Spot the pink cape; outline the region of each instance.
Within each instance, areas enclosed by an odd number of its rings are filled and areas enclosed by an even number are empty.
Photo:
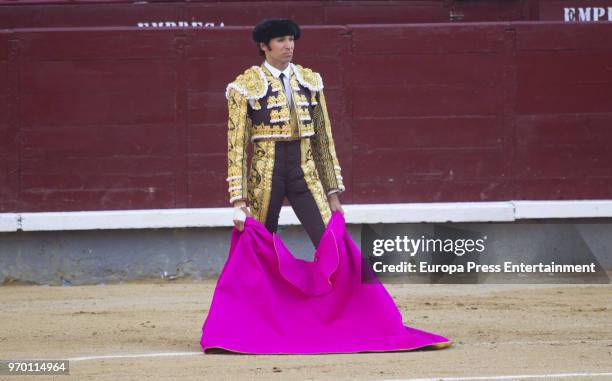
[[[251,217],[247,217],[243,232],[233,228],[229,255],[216,285],[210,309],[203,326],[200,344],[205,353],[221,349],[242,353],[259,354],[304,354],[410,350],[423,347],[442,348],[451,344],[449,339],[436,334],[405,326],[400,312],[382,283],[361,283],[361,253],[346,229],[343,215],[335,210],[317,248],[313,262],[295,258],[277,235],[269,232],[262,223]]]

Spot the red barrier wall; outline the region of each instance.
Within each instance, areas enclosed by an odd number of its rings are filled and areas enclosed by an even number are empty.
[[[252,26],[265,17],[289,17],[304,25],[385,24],[503,21],[576,21],[593,22],[612,21],[612,0],[427,0],[404,0],[382,1],[361,0],[289,1],[224,1],[202,0],[163,1],[106,0],[0,0],[0,29],[56,27],[79,27],[138,26],[141,22],[143,27],[183,26],[189,28],[211,26]]]
[[[518,23],[323,26],[305,28],[304,37],[298,41],[295,61],[322,73],[347,191],[341,196],[344,203],[428,202],[437,201],[488,201],[518,199],[589,199],[612,198],[612,154],[608,146],[612,138],[612,24]],[[0,212],[21,211],[90,210],[227,206],[226,178],[226,120],[225,85],[247,66],[262,63],[249,39],[250,28],[228,28],[203,30],[152,30],[104,29],[0,32]]]
[[[0,29],[32,27],[64,27],[135,26],[139,23],[190,22],[214,23],[217,27],[221,22],[226,26],[252,26],[265,17],[289,17],[304,25],[320,25],[406,23],[465,21],[483,21],[538,20],[538,0],[485,0],[373,1],[337,1],[333,0],[319,1],[168,1],[143,2],[116,0],[90,1],[42,0],[26,0],[16,4],[12,1],[0,0]]]

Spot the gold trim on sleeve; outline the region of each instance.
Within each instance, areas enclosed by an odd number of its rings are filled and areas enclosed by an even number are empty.
[[[315,132],[315,135],[311,138],[313,142],[313,155],[324,188],[326,193],[333,189],[345,190],[342,177],[339,169],[340,167],[337,156],[333,139],[330,120],[328,115],[324,92],[321,90],[318,94],[318,104],[314,108],[314,119],[313,123]]]
[[[242,95],[231,87],[228,99],[228,119],[227,142],[228,175],[230,203],[238,199],[247,199],[246,187],[247,179],[247,147],[249,139],[250,121],[247,115],[248,103],[247,98]]]

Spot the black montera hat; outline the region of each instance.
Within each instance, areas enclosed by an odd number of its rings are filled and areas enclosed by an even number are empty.
[[[301,31],[298,25],[293,21],[289,19],[265,19],[255,26],[252,32],[252,37],[254,41],[258,43],[261,42],[268,43],[272,38],[293,35],[295,40],[300,39]]]

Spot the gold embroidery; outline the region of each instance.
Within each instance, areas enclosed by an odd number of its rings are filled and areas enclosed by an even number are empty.
[[[325,99],[324,92],[320,90],[319,95],[318,104],[314,109],[313,122],[315,134],[312,138],[313,154],[325,193],[329,192],[332,189],[339,189],[341,192],[345,190],[340,172],[340,167],[336,153]]]
[[[307,124],[303,124],[302,128],[301,129],[301,136],[307,136],[305,137],[312,136],[315,134],[315,133],[312,122]]]
[[[298,115],[300,119],[301,120],[310,121],[311,119],[310,114],[310,110],[307,108],[298,107]]]
[[[306,95],[302,94],[296,94],[296,103],[294,103],[298,106],[309,106],[310,104],[307,99]]]
[[[313,106],[318,104],[318,102],[316,100],[316,92],[311,92],[311,99],[310,104],[313,105]]]
[[[265,96],[268,86],[268,82],[264,73],[260,67],[254,66],[247,69],[226,87],[226,98],[228,98],[229,100],[230,90],[233,89],[248,99],[258,99]]]
[[[228,162],[228,171],[230,203],[238,199],[246,199],[246,174],[247,146],[249,137],[250,121],[247,116],[247,99],[239,94],[235,89],[230,89],[228,104],[228,132],[227,136]]]
[[[295,70],[297,79],[302,85],[306,87],[310,90],[315,92],[319,92],[323,89],[323,85],[322,81],[321,76],[317,73],[308,68],[305,68],[300,65],[294,65]]]
[[[248,181],[248,193],[249,205],[254,218],[264,224],[267,214],[269,205],[272,183],[272,179],[275,156],[275,140],[264,140],[258,141],[254,144],[253,157],[250,165]]]
[[[283,107],[279,110],[273,109],[270,113],[270,122],[272,123],[276,123],[280,122],[289,121],[290,117],[290,113],[288,107]]]
[[[250,165],[248,181],[248,188],[249,205],[254,218],[264,224],[268,213],[272,186],[272,179],[275,156],[275,148],[277,141],[271,140],[257,141],[254,146],[253,157]],[[301,155],[301,166],[306,184],[312,195],[317,206],[326,227],[331,217],[331,210],[317,172],[316,166],[313,160],[311,144],[309,138],[302,138],[300,143]]]
[[[320,180],[312,154],[311,140],[308,138],[303,138],[301,141],[301,167],[303,171],[305,181],[316,203],[323,220],[326,227],[331,217],[331,211],[327,197]]]
[[[265,74],[268,81],[269,82],[270,82],[272,87],[272,91],[282,93],[284,96],[284,84],[280,79],[273,76],[264,65],[264,74]]]
[[[332,189],[344,190],[340,168],[335,150],[323,90],[323,84],[319,74],[302,66],[293,64],[294,72],[290,79],[293,103],[290,109],[281,81],[273,76],[265,66],[249,68],[226,87],[226,95],[228,102],[228,186],[230,201],[248,198],[252,200],[260,218],[265,218],[269,197],[266,182],[272,175],[274,141],[311,137],[302,140],[308,142],[305,153],[303,169],[309,180],[309,188],[315,197],[318,206],[326,223],[329,218],[326,194]],[[254,111],[269,113],[270,121],[253,124],[248,113],[249,103]],[[260,150],[260,157],[254,157],[248,170],[246,164],[247,158],[246,149],[249,140],[255,144],[255,148]],[[276,92],[263,99],[271,87]],[[266,110],[261,110],[262,104],[266,104]]]
[[[270,95],[267,99],[267,107],[268,109],[276,107],[286,106],[287,104],[286,99],[283,95],[282,97],[279,93],[279,96]]]

